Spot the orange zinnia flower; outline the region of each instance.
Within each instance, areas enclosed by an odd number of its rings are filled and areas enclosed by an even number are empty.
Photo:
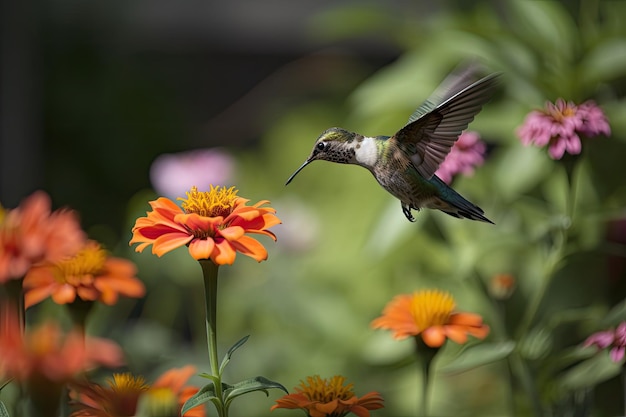
[[[452,296],[445,292],[437,290],[424,290],[409,294],[397,295],[385,308],[382,316],[372,321],[372,327],[393,330],[395,339],[403,339],[409,336],[421,336],[425,344],[434,348],[441,347],[447,338],[459,344],[466,343],[468,334],[481,339],[485,338],[489,332],[489,327],[483,324],[481,316],[476,314],[454,312],[455,302]]]
[[[57,261],[68,255],[72,255],[78,251],[84,242],[85,236],[73,211],[65,210],[58,210],[51,213],[51,202],[49,197],[45,192],[39,191],[26,198],[17,208],[10,210],[4,210],[0,205],[0,283],[4,283],[11,279],[21,279],[33,264],[43,261]]]
[[[317,376],[307,377],[307,383],[301,381],[300,385],[295,388],[296,393],[286,395],[276,400],[277,404],[271,407],[272,411],[278,408],[295,409],[303,409],[309,417],[343,417],[351,412],[360,417],[370,417],[370,410],[375,410],[384,407],[382,398],[378,392],[370,392],[359,398],[353,393],[353,384],[344,385],[346,377],[340,376],[335,376],[328,380]]]
[[[112,379],[107,380],[109,386],[105,387],[94,383],[84,382],[72,384],[72,392],[73,404],[80,409],[72,413],[70,417],[109,417],[132,416],[136,414],[141,397],[145,395],[157,397],[164,399],[175,397],[176,415],[179,415],[184,402],[197,392],[199,388],[192,386],[184,386],[186,382],[196,371],[195,366],[189,366],[168,370],[151,386],[146,383],[143,377],[133,375],[129,373],[119,374],[114,374]],[[185,417],[205,417],[203,406],[197,406],[185,413]]]
[[[32,330],[28,330],[22,336],[19,321],[14,315],[10,306],[4,305],[0,312],[0,375],[22,381],[34,381],[40,383],[47,381],[51,383],[62,384],[66,383],[81,373],[101,365],[112,367],[120,366],[123,362],[123,355],[121,349],[113,342],[103,339],[89,337],[85,338],[83,332],[75,331],[64,334],[56,323],[48,322]]]
[[[142,297],[146,291],[142,282],[135,277],[136,267],[132,262],[119,258],[109,257],[96,241],[88,241],[81,250],[74,256],[55,263],[48,263],[33,267],[27,274],[23,283],[25,291],[25,306],[29,307],[42,301],[51,295],[54,302],[58,304],[73,303],[77,296],[84,301],[93,301],[98,300],[108,305],[116,304],[119,295],[130,297]]]
[[[250,207],[246,205],[249,200],[237,196],[237,191],[234,187],[228,188],[211,186],[210,192],[200,192],[193,186],[186,199],[178,198],[182,201],[182,209],[169,199],[162,197],[149,203],[154,210],[147,213],[147,217],[137,219],[130,244],[139,243],[135,250],[140,252],[151,244],[153,253],[159,256],[186,244],[191,255],[195,260],[211,259],[216,265],[233,264],[237,251],[260,262],[267,259],[267,251],[259,242],[246,234],[263,234],[276,240],[276,236],[267,229],[280,223],[273,208],[261,206],[270,202],[263,200]]]

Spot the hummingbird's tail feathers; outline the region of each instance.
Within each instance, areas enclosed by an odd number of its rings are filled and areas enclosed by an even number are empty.
[[[490,220],[483,215],[483,211],[479,207],[475,206],[474,207],[479,210],[475,212],[470,212],[463,210],[458,209],[455,211],[448,211],[441,208],[441,211],[451,216],[458,218],[464,218],[472,220],[485,222],[487,223],[496,224]]]
[[[450,187],[435,175],[430,180],[430,182],[435,184],[440,190],[440,203],[443,203],[444,207],[435,207],[447,214],[457,218],[462,218],[494,224],[491,220],[484,216],[484,211],[480,208],[466,199]]]

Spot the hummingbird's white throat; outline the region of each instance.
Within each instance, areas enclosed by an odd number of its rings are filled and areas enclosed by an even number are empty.
[[[378,159],[378,148],[376,143],[376,139],[372,137],[364,137],[355,147],[355,157],[357,161],[360,165],[368,166],[369,167],[374,166]]]

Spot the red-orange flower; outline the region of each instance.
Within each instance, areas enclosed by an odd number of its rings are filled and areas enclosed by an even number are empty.
[[[306,382],[302,381],[299,386],[295,388],[296,393],[286,395],[276,400],[277,404],[271,407],[272,411],[278,408],[295,409],[303,409],[309,417],[343,417],[351,412],[360,417],[370,417],[370,410],[384,408],[383,399],[378,392],[370,392],[359,398],[353,393],[353,384],[345,384],[345,376],[335,376],[327,380],[316,375],[308,378]]]
[[[106,251],[95,241],[87,241],[83,248],[75,256],[53,263],[47,263],[31,268],[24,279],[23,286],[25,290],[25,306],[29,307],[42,301],[51,296],[54,302],[58,304],[73,303],[77,296],[84,301],[100,301],[108,305],[116,304],[119,295],[130,297],[142,297],[145,293],[145,288],[142,282],[135,277],[137,267],[131,262],[122,258],[109,257]]]
[[[216,265],[233,264],[237,251],[260,262],[267,259],[267,251],[258,241],[246,234],[263,234],[276,240],[276,236],[267,229],[280,223],[273,208],[260,206],[270,203],[264,200],[250,206],[245,205],[249,200],[237,196],[234,187],[228,188],[211,186],[210,192],[200,192],[193,186],[186,199],[179,198],[182,202],[182,209],[169,199],[162,197],[149,203],[154,211],[147,212],[147,216],[137,219],[130,244],[139,243],[135,250],[141,253],[147,246],[152,245],[152,253],[160,256],[180,246],[187,245],[191,255],[195,260],[211,259]]]
[[[152,386],[148,385],[142,376],[134,376],[130,373],[114,374],[112,379],[107,380],[108,387],[88,382],[72,383],[72,392],[73,404],[79,409],[72,413],[70,417],[106,417],[135,416],[141,399],[145,395],[169,399],[173,394],[176,408],[176,415],[179,415],[184,402],[198,391],[198,387],[190,386],[185,386],[186,381],[197,371],[192,365],[168,370],[158,378]],[[185,417],[205,417],[205,412],[203,406],[197,406],[185,413]]]
[[[43,261],[55,262],[66,256],[75,254],[83,244],[85,237],[74,212],[65,209],[51,212],[51,202],[49,197],[45,192],[39,191],[26,198],[17,208],[10,210],[4,210],[0,205],[0,283],[4,283],[11,279],[21,279],[33,264]]]
[[[425,344],[431,347],[441,347],[447,338],[459,344],[466,343],[468,334],[481,339],[485,338],[489,332],[489,327],[483,324],[480,314],[454,312],[455,302],[452,296],[445,292],[437,290],[424,290],[409,294],[397,295],[385,308],[382,316],[372,321],[371,326],[376,329],[388,329],[394,331],[394,338],[399,340],[411,336],[421,336]]]
[[[50,322],[43,324],[32,330],[28,330],[22,336],[19,322],[8,305],[3,305],[0,314],[0,375],[20,381],[47,381],[59,384],[64,384],[83,372],[101,365],[112,367],[120,366],[123,362],[123,355],[119,346],[112,342],[104,339],[85,337],[82,332],[74,331],[64,334],[56,323]]]

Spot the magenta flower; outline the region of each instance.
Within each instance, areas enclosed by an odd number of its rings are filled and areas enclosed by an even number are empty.
[[[151,182],[157,194],[173,198],[183,194],[194,186],[200,189],[209,189],[211,184],[230,184],[233,180],[234,162],[231,154],[217,148],[201,149],[172,154],[163,154],[156,158],[150,169],[150,176]]]
[[[596,346],[600,351],[610,347],[609,355],[612,361],[616,363],[621,361],[624,357],[626,352],[626,322],[621,322],[615,330],[601,331],[594,334],[587,338],[583,344],[584,347],[592,346]]]
[[[524,145],[534,144],[540,147],[549,146],[549,154],[554,159],[561,159],[565,152],[573,155],[581,153],[582,145],[579,134],[590,138],[602,134],[609,137],[611,130],[603,110],[592,101],[587,101],[579,105],[558,98],[555,104],[547,101],[544,109],[531,111],[526,117],[523,125],[518,128],[517,133]]]
[[[467,176],[472,175],[475,167],[483,164],[484,160],[484,155],[486,151],[486,144],[480,138],[479,134],[475,132],[466,132],[461,134],[445,159],[441,164],[435,174],[445,182],[449,184],[457,173],[461,173]]]

